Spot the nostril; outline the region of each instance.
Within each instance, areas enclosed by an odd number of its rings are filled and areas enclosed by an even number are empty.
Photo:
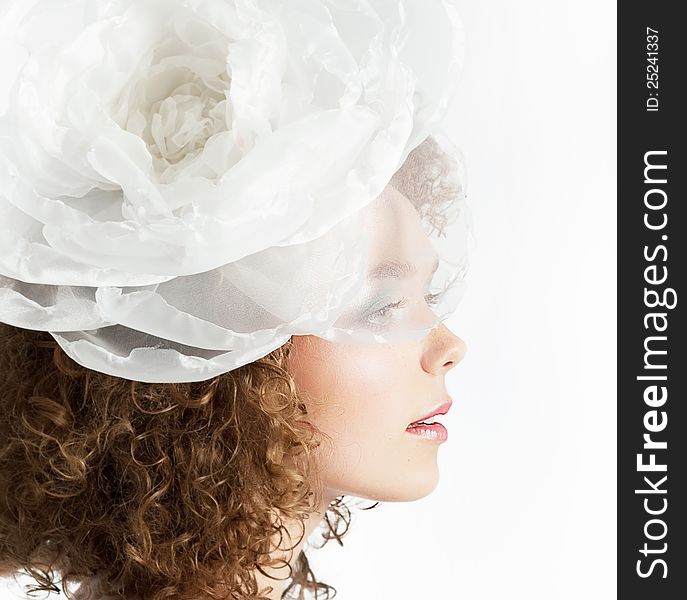
[[[447,346],[448,356],[443,366],[448,366],[452,367],[459,363],[463,359],[467,352],[467,345],[460,337],[456,336],[448,330],[452,340],[447,340]]]
[[[463,340],[452,332],[445,324],[441,323],[427,338],[427,342],[423,350],[422,363],[423,368],[426,372],[433,373],[446,372],[456,366],[463,358],[467,351],[467,346]]]

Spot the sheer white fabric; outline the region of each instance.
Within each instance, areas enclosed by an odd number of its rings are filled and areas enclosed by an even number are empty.
[[[449,1],[333,0],[70,0],[10,0],[0,12],[0,80],[0,321],[21,327],[49,332],[72,359],[94,370],[144,382],[202,381],[263,357],[295,335],[311,334],[342,343],[393,343],[419,338],[456,309],[466,272],[470,218],[465,204],[463,163],[451,142],[435,133],[455,90],[463,46],[461,25]],[[440,261],[424,294],[400,277],[370,278],[377,256],[412,262],[414,252]],[[366,314],[386,315],[372,300],[384,278],[384,297],[406,299],[390,319],[368,319]],[[407,245],[401,226],[413,226],[404,203],[414,207],[428,244]],[[398,192],[389,203],[385,189]]]

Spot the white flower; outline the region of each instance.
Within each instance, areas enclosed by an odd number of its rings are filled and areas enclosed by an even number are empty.
[[[308,242],[324,244],[322,235],[377,197],[409,152],[427,136],[452,97],[461,48],[458,22],[450,5],[441,1],[325,0],[5,0],[0,13],[0,271],[0,319],[21,326],[50,331],[72,357],[89,367],[133,378],[202,380],[254,359],[281,344],[303,319],[305,288],[294,292],[285,281],[278,306],[252,289],[251,281],[288,260],[297,262]],[[353,268],[352,253],[329,287],[319,300],[321,322],[328,322],[339,307]],[[132,352],[152,351],[140,336],[155,336],[170,342],[164,360],[177,354],[174,364],[134,369]],[[261,307],[239,317],[209,306],[220,301],[215,292],[245,308],[251,302]],[[209,357],[180,347],[211,350]],[[165,321],[155,324],[153,304]],[[191,284],[196,302],[187,302]]]

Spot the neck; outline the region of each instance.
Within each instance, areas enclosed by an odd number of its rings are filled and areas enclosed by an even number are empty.
[[[259,570],[255,571],[256,579],[260,592],[272,600],[280,600],[289,583],[289,566],[295,570],[296,562],[308,538],[312,534],[324,515],[331,501],[335,500],[336,494],[324,494],[319,508],[311,513],[309,518],[304,521],[305,530],[302,540],[291,550],[284,550],[280,548],[272,553],[271,558],[286,561],[289,565],[284,564],[280,567],[260,567],[268,576],[262,574]],[[290,537],[285,536],[285,543],[287,548],[300,537],[303,527],[298,523],[294,521],[283,523],[288,529]],[[268,587],[273,588],[271,592],[265,592]]]

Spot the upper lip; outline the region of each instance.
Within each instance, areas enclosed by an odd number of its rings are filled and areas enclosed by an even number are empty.
[[[449,399],[443,403],[424,416],[417,419],[410,424],[415,423],[421,421],[425,421],[430,418],[437,415],[442,414],[446,414],[452,406],[453,400]]]

